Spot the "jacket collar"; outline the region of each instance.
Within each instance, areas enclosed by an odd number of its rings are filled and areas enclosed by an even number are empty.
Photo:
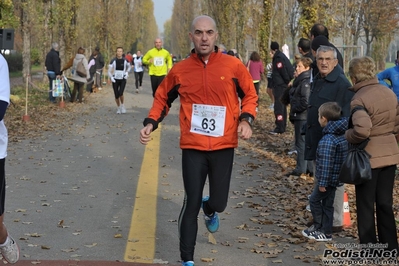
[[[324,79],[329,82],[335,82],[339,77],[342,72],[342,68],[337,64],[334,68]],[[323,79],[320,74],[320,71],[318,74],[319,78],[318,76],[319,79]]]
[[[221,53],[218,47],[216,46],[215,45],[214,52],[211,53],[209,58],[208,61],[213,59],[214,58],[218,57]],[[197,59],[204,63],[205,63],[201,55],[196,54],[194,47],[191,51],[191,53],[190,57]]]
[[[356,83],[356,84],[349,88],[349,90],[356,92],[362,88],[368,86],[372,85],[376,85],[379,84],[378,79],[375,77],[369,80],[364,81]]]
[[[311,70],[308,70],[303,72],[296,78],[295,79],[293,85],[294,87],[298,85],[301,81],[307,78],[308,79],[310,79]]]

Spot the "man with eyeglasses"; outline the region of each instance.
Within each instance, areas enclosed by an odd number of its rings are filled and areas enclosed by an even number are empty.
[[[341,67],[338,65],[337,52],[334,47],[324,45],[320,45],[317,49],[315,56],[318,72],[313,78],[313,82],[311,84],[311,90],[308,102],[308,108],[305,141],[305,159],[313,162],[314,168],[315,168],[316,150],[319,142],[322,137],[322,128],[318,121],[318,110],[321,105],[326,102],[337,102],[340,106],[342,110],[342,117],[350,117],[350,102],[354,94],[352,91],[348,90],[351,84],[344,74]],[[338,217],[340,215],[342,217],[342,209],[343,204],[341,198],[341,193],[343,199],[343,186],[337,188],[336,197],[338,202],[334,204],[334,218]],[[338,227],[340,222],[342,226],[342,219],[340,219],[334,219],[334,225],[332,225]],[[312,50],[314,48],[312,42]],[[312,171],[315,173],[315,169]]]

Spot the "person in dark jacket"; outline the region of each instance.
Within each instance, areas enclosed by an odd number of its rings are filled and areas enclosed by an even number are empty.
[[[287,117],[287,109],[285,105],[280,100],[284,92],[288,87],[289,82],[293,79],[294,75],[294,70],[292,65],[288,58],[279,50],[279,44],[276,42],[272,42],[270,46],[271,52],[273,54],[272,69],[273,90],[273,94],[275,99],[274,107],[275,121],[276,126],[274,130],[269,133],[274,135],[284,133],[286,129]]]
[[[102,77],[105,64],[104,58],[100,51],[100,48],[96,46],[95,51],[97,51],[96,64],[96,68],[95,83],[96,87],[100,90],[102,89],[101,84]]]
[[[317,37],[319,36],[323,36],[327,38],[328,41],[329,39],[329,35],[328,28],[321,24],[320,24],[317,23],[312,26],[310,33],[312,41]],[[337,52],[337,56],[338,64],[342,67],[340,68],[344,69],[344,63],[342,55],[338,49],[331,43],[329,41],[329,46],[333,47]]]
[[[298,43],[297,45],[299,53],[303,56],[301,57],[306,57],[310,58],[313,62],[315,61],[311,49],[311,42],[310,40],[305,38],[301,38]]]
[[[333,219],[335,194],[337,187],[340,187],[339,176],[341,166],[348,153],[348,144],[344,136],[345,132],[348,127],[348,117],[341,118],[341,108],[337,102],[326,102],[320,106],[319,111],[318,118],[320,126],[323,127],[323,136],[318,145],[316,155],[316,164],[315,179],[317,183],[309,199],[310,206],[313,218],[313,225],[301,232],[306,237],[318,241],[331,241],[333,230]]]
[[[301,174],[306,173],[307,167],[307,163],[304,158],[305,140],[305,136],[301,133],[302,129],[306,123],[307,112],[308,104],[308,100],[310,92],[310,66],[312,62],[311,58],[304,57],[300,58],[296,66],[296,75],[297,75],[289,92],[290,104],[290,110],[289,119],[294,125],[295,149],[297,152],[296,164],[296,168],[291,172],[287,174],[287,176],[292,175],[300,176]]]
[[[60,78],[62,74],[61,71],[61,61],[59,55],[59,47],[58,43],[54,42],[53,44],[52,42],[52,48],[46,56],[45,65],[47,71],[47,75],[49,79],[49,101],[53,103],[56,103],[56,99],[52,94],[52,85],[54,80]]]
[[[317,50],[321,45],[328,46],[333,48],[337,51],[337,55],[338,55],[338,51],[328,40],[326,36],[321,35],[314,38],[311,44],[311,51],[315,57],[315,55]],[[312,66],[311,65],[312,70],[312,74],[311,83],[314,77],[319,73],[319,69],[318,69],[316,60],[314,60]],[[344,73],[343,68],[343,64],[340,64],[338,63],[337,67],[341,69],[339,70],[343,73]]]
[[[350,102],[354,94],[354,93],[348,90],[351,84],[344,74],[341,67],[338,64],[337,55],[336,51],[333,47],[321,45],[317,50],[316,55],[317,66],[320,72],[313,78],[310,95],[308,101],[308,107],[305,140],[305,160],[312,161],[316,160],[316,150],[319,142],[322,137],[322,128],[318,121],[318,109],[324,102],[336,102],[341,106],[342,112],[342,117],[350,117]],[[343,205],[344,186],[342,185],[337,187],[334,203],[334,212],[333,231],[337,232],[342,229]]]
[[[90,76],[88,79],[88,81],[86,87],[86,91],[91,92],[96,92],[98,88],[96,82],[96,59],[98,55],[98,53],[95,49],[90,56],[88,61],[88,65]]]

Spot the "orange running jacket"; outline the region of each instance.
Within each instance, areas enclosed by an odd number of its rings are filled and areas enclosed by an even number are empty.
[[[172,103],[177,97],[180,97],[180,111],[179,115],[180,125],[180,147],[183,149],[193,149],[205,151],[209,151],[230,148],[234,148],[238,146],[238,135],[237,130],[240,119],[249,117],[255,120],[257,103],[258,97],[255,90],[251,76],[243,63],[235,57],[214,51],[206,64],[196,53],[192,52],[190,57],[174,65],[163,81],[157,89],[152,108],[150,109],[148,117],[144,121],[144,127],[149,123],[153,124],[155,130],[168,113]],[[201,117],[201,109],[199,105],[205,105],[209,107],[213,110],[213,106],[219,106],[215,110],[215,116],[220,107],[225,110],[225,114],[224,119],[216,121],[221,125],[220,121],[224,121],[224,129],[220,136],[212,136],[200,134],[193,130],[192,120],[198,120],[193,118],[193,111],[200,110],[196,117]],[[212,119],[208,114],[199,125],[204,128],[203,132],[207,132],[215,126],[211,123]]]

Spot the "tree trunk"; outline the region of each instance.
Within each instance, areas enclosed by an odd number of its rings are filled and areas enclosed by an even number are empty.
[[[49,47],[50,47],[51,34],[49,31],[49,25],[50,17],[51,11],[50,13],[51,7],[51,1],[43,1],[44,18],[43,23],[43,33],[44,39],[41,52],[42,52],[42,58],[44,58],[45,59],[47,54],[50,49]],[[42,64],[43,74],[43,81],[44,83],[47,79],[47,75],[44,75],[47,71],[45,67],[45,61],[44,59]]]

